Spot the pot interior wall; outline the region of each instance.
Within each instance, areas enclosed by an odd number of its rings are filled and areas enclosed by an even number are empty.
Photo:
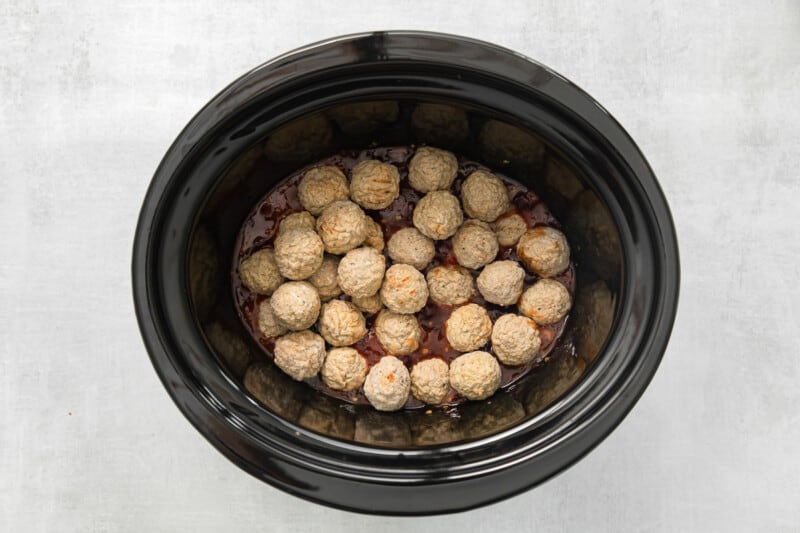
[[[253,140],[220,175],[196,218],[188,255],[189,292],[197,323],[210,348],[234,381],[261,405],[286,420],[326,436],[378,446],[405,448],[443,444],[485,437],[539,414],[577,383],[601,352],[612,329],[622,278],[622,254],[617,228],[603,200],[576,168],[547,140],[489,111],[450,101],[409,99],[387,99],[338,104],[311,115],[299,117]],[[477,160],[521,182],[541,196],[560,221],[569,240],[577,270],[577,293],[566,332],[548,361],[507,390],[501,391],[488,401],[470,403],[448,410],[381,413],[347,404],[321,394],[302,383],[294,382],[276,368],[251,338],[236,314],[231,292],[230,273],[234,243],[241,223],[254,204],[291,171],[344,148],[363,148],[373,145],[400,145],[421,143],[444,148]]]

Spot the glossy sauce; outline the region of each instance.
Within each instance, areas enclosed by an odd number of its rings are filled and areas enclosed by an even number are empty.
[[[412,147],[369,148],[361,151],[345,151],[298,170],[272,189],[247,217],[237,238],[232,273],[233,292],[238,313],[252,336],[261,346],[265,357],[272,358],[274,338],[264,337],[257,328],[257,307],[265,297],[252,293],[242,285],[238,274],[240,262],[258,249],[272,245],[280,220],[289,214],[303,210],[297,197],[297,187],[306,168],[322,165],[335,165],[347,175],[353,166],[364,159],[377,159],[394,164],[399,168],[401,179],[399,196],[386,210],[364,211],[382,226],[386,242],[398,230],[412,225],[413,209],[423,194],[411,188],[407,180],[407,165],[416,150]],[[460,354],[450,346],[445,336],[444,325],[455,306],[438,305],[430,300],[417,315],[422,332],[420,347],[415,353],[399,357],[410,370],[416,362],[435,356],[449,362]],[[511,210],[502,216],[517,212],[524,218],[529,228],[541,225],[561,227],[535,193],[499,173],[493,172],[505,182],[511,201]],[[539,355],[535,361],[524,366],[510,367],[500,364],[502,370],[501,387],[507,387],[525,375],[535,366],[546,363],[548,355],[556,345],[565,327],[568,316],[557,323],[540,327],[541,347]],[[366,359],[370,367],[387,354],[377,339],[374,329],[374,315],[368,315],[367,320],[368,333],[354,346]],[[361,390],[346,393],[328,388],[319,377],[305,380],[311,386],[329,395],[356,404],[369,404]],[[423,273],[440,264],[457,264],[449,240],[436,241],[436,253],[433,260]],[[470,301],[486,308],[493,322],[503,314],[517,312],[516,306],[503,307],[486,302],[476,288]],[[459,157],[459,171],[451,191],[458,196],[464,178],[475,170],[488,168],[476,162]],[[574,267],[571,262],[567,270],[554,278],[566,286],[570,294],[574,295],[575,282]],[[514,247],[501,247],[495,260],[517,260]],[[456,405],[466,400],[451,389],[444,401],[445,406]],[[526,272],[524,284],[525,289],[539,279],[537,275]],[[405,408],[419,408],[425,405],[410,395]],[[491,352],[491,340],[482,349]],[[388,269],[392,263],[384,249]],[[477,278],[479,271],[470,269],[473,278]],[[340,299],[349,299],[345,294]]]

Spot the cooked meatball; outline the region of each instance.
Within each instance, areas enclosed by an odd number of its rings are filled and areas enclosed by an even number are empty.
[[[563,233],[553,228],[545,226],[539,226],[527,231],[519,240],[516,250],[518,257],[528,269],[542,277],[551,277],[563,271],[569,266],[570,248]]]
[[[449,390],[449,368],[446,362],[437,358],[431,358],[419,362],[413,367],[410,375],[411,379],[411,391],[414,397],[423,402],[429,404],[438,404],[443,401]]]
[[[350,251],[340,260],[338,270],[338,279],[339,285],[344,293],[352,297],[366,297],[376,294],[379,290],[384,277],[385,267],[385,257],[373,248],[364,246]]]
[[[408,180],[411,187],[421,192],[425,193],[436,190],[449,190],[457,174],[458,166],[456,157],[450,152],[430,147],[421,147],[416,152],[408,165]]]
[[[557,322],[566,315],[571,306],[571,297],[566,287],[557,281],[549,279],[541,279],[524,292],[519,303],[519,311],[533,319],[537,324],[544,325]]]
[[[467,114],[463,109],[446,104],[430,103],[421,103],[413,111],[411,117],[411,125],[416,136],[421,140],[429,143],[449,145],[458,143],[464,140],[469,133],[469,124]]]
[[[364,385],[364,393],[370,403],[379,411],[393,411],[402,408],[407,400],[410,388],[410,378],[407,368],[400,360],[392,356],[384,356],[378,363],[372,366],[366,378]]]
[[[487,222],[492,222],[509,209],[509,203],[508,192],[502,180],[490,172],[483,170],[476,170],[467,177],[462,184],[461,193],[462,204],[465,212],[468,216]]]
[[[514,305],[522,294],[525,270],[515,261],[504,260],[491,263],[484,268],[476,280],[478,289],[486,301],[503,306]]]
[[[351,172],[350,195],[351,199],[365,209],[378,210],[388,207],[399,195],[399,171],[394,165],[376,160],[364,160],[354,166]]]
[[[502,216],[490,225],[497,236],[498,241],[501,246],[512,246],[516,245],[520,238],[528,229],[527,224],[521,215],[514,213],[507,216]]]
[[[290,330],[297,331],[309,328],[316,322],[320,309],[320,300],[319,295],[315,287],[306,281],[292,281],[283,284],[272,294],[271,305],[275,316],[279,323]]]
[[[305,330],[287,334],[275,340],[274,355],[274,361],[277,366],[292,378],[299,381],[313,377],[321,370],[325,357],[325,344],[323,338],[310,330]]]
[[[483,351],[476,351],[460,355],[450,363],[450,384],[458,393],[470,400],[482,400],[491,396],[499,388],[501,377],[501,370],[498,362],[490,353]]]
[[[415,313],[419,311],[426,305],[428,297],[428,291],[425,279],[421,272],[409,265],[401,264],[396,264],[387,269],[380,291],[381,300],[386,307],[397,313]]]
[[[426,194],[415,206],[412,217],[413,225],[424,235],[435,240],[443,240],[452,236],[463,222],[463,215],[457,198],[447,191],[433,191]]]
[[[326,165],[312,168],[305,172],[298,186],[297,192],[299,201],[303,207],[313,215],[319,216],[326,207],[334,202],[349,199],[350,192],[346,177],[339,168],[331,165]]]
[[[496,236],[487,223],[472,219],[464,222],[452,239],[453,252],[458,263],[466,268],[477,269],[489,263],[494,260],[499,250],[499,245]]]
[[[271,248],[265,248],[257,251],[241,262],[239,270],[240,279],[246,288],[255,293],[269,295],[284,281],[275,258],[275,251]]]
[[[375,249],[380,252],[384,251],[385,244],[383,231],[380,225],[370,217],[365,217],[365,221],[367,228],[366,237],[363,243],[364,245]]]
[[[312,156],[327,150],[332,138],[332,129],[327,119],[321,115],[314,115],[293,121],[275,130],[264,145],[264,152],[267,157],[276,161],[293,161],[303,159],[308,160]]]
[[[500,316],[495,323],[491,334],[492,350],[499,360],[506,365],[513,366],[523,365],[532,361],[538,355],[541,343],[538,328],[535,322],[529,318],[510,313]]]
[[[310,231],[316,231],[315,218],[309,211],[300,211],[288,215],[279,222],[278,234],[285,232],[292,229],[302,229]]]
[[[427,275],[427,280],[430,296],[433,301],[439,304],[446,305],[457,305],[467,302],[474,292],[473,279],[469,272],[461,266],[455,265],[440,265],[430,270]]]
[[[337,274],[339,262],[339,258],[335,256],[325,255],[320,268],[309,277],[308,281],[317,288],[321,301],[327,301],[340,295],[342,291],[338,284],[338,278]]]
[[[421,331],[416,316],[409,314],[400,314],[385,309],[380,312],[375,321],[375,333],[379,341],[383,347],[388,353],[396,355],[406,355],[416,351],[419,347],[421,336]]]
[[[302,280],[307,278],[319,269],[323,262],[324,252],[322,240],[315,232],[304,229],[292,229],[280,233],[275,240],[275,260],[282,275],[291,280]]]
[[[421,233],[416,228],[410,227],[399,230],[390,237],[387,244],[389,257],[396,263],[408,264],[419,270],[423,270],[431,261],[435,254],[435,249],[433,241]]]
[[[358,309],[367,314],[377,314],[383,307],[379,294],[363,297],[351,297],[351,301]]]
[[[366,216],[359,206],[352,202],[345,200],[334,202],[325,208],[316,221],[317,230],[327,252],[338,255],[343,254],[363,243],[367,234],[367,227]]]
[[[352,391],[358,388],[363,384],[367,370],[366,359],[356,350],[349,347],[339,347],[329,350],[321,370],[321,375],[325,384],[332,389],[343,391]]]
[[[348,346],[358,342],[367,332],[364,316],[352,303],[337,299],[329,301],[322,306],[319,316],[318,329],[323,338],[332,346]]]
[[[260,302],[258,308],[258,319],[257,317],[258,328],[263,335],[267,337],[275,337],[285,334],[288,330],[277,319],[274,314],[269,297]]]
[[[454,310],[445,323],[445,332],[447,340],[456,351],[466,352],[475,350],[486,344],[490,337],[492,329],[492,322],[485,308],[474,303],[470,303]]]

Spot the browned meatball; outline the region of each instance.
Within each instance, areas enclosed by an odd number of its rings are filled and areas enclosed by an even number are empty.
[[[350,192],[346,177],[339,168],[331,165],[327,165],[312,168],[305,172],[298,186],[298,199],[303,207],[313,215],[319,215],[327,206],[336,201],[349,199]]]
[[[488,302],[503,306],[513,305],[517,302],[522,293],[525,274],[524,269],[515,261],[504,260],[491,263],[484,268],[476,281],[478,289]]]
[[[496,235],[501,246],[515,246],[521,237],[528,229],[527,224],[521,215],[515,213],[498,218],[491,226]]]
[[[409,163],[408,170],[409,185],[413,188],[424,193],[436,190],[449,190],[457,174],[458,166],[456,157],[450,152],[430,147],[421,147],[416,152]]]
[[[388,207],[399,195],[399,171],[394,165],[376,160],[365,160],[357,164],[351,171],[350,196],[353,201],[365,209],[378,210]]]
[[[319,269],[322,264],[324,255],[323,243],[315,232],[304,229],[290,229],[279,234],[275,241],[275,260],[282,275],[291,280],[302,280],[307,278]]]
[[[278,367],[295,380],[301,381],[315,376],[321,370],[325,357],[325,344],[323,338],[309,329],[291,333],[278,338],[275,343],[274,354],[274,362]]]
[[[380,292],[381,299],[384,305],[391,310],[398,313],[415,313],[419,311],[426,305],[428,297],[428,291],[424,276],[412,266],[403,264],[395,264],[387,270]]]
[[[502,180],[490,172],[483,170],[476,170],[464,180],[461,190],[461,198],[464,211],[469,217],[488,222],[492,222],[509,209],[509,203],[508,192]]]
[[[329,253],[340,255],[362,244],[366,238],[368,228],[365,214],[359,206],[352,202],[347,200],[333,202],[324,209],[316,221],[318,233],[324,245],[324,249]]]
[[[451,362],[449,375],[451,386],[460,394],[470,400],[482,400],[491,396],[499,388],[501,377],[501,370],[497,361],[490,353],[483,351],[475,351],[459,356]]]
[[[392,235],[387,244],[389,257],[396,263],[408,264],[419,270],[425,269],[434,257],[435,253],[435,249],[433,241],[421,233],[416,228],[411,227],[401,229]]]
[[[338,275],[339,285],[344,293],[352,297],[366,297],[376,294],[380,288],[384,277],[385,267],[385,257],[373,248],[364,246],[350,251],[339,262]]]
[[[430,298],[436,303],[446,305],[457,305],[467,302],[474,293],[473,279],[469,272],[461,266],[455,265],[440,265],[430,270],[426,277],[430,294]]]
[[[410,378],[407,368],[400,360],[392,356],[385,356],[370,369],[364,384],[364,393],[370,403],[379,411],[393,411],[402,408],[407,401],[410,388]]]
[[[445,323],[445,331],[447,340],[455,350],[463,352],[475,350],[486,344],[490,337],[492,328],[492,322],[485,308],[473,303],[455,309]]]
[[[352,303],[337,299],[328,302],[322,306],[319,316],[318,329],[323,338],[332,346],[348,346],[354,344],[364,337],[367,331],[364,317],[361,313]]]
[[[400,314],[384,309],[379,314],[375,321],[375,333],[379,341],[383,347],[388,353],[396,355],[406,355],[416,351],[419,347],[421,336],[421,331],[416,316],[411,314]]]
[[[541,344],[538,328],[535,322],[529,318],[509,313],[498,318],[494,325],[491,336],[492,344],[492,350],[499,360],[506,365],[515,366],[526,364],[532,361],[538,355]]]
[[[430,404],[438,404],[442,402],[450,389],[449,378],[449,368],[446,362],[437,358],[431,358],[419,362],[413,367],[410,375],[411,379],[411,391],[414,397],[423,402]]]
[[[570,249],[564,234],[553,228],[545,226],[539,226],[527,231],[519,240],[516,250],[518,257],[528,269],[542,277],[551,277],[565,270],[569,265]]]
[[[241,262],[239,270],[240,278],[245,287],[255,293],[269,295],[284,281],[275,259],[275,251],[271,248],[265,248],[255,252],[246,259]]]
[[[453,252],[459,264],[467,268],[474,269],[480,268],[494,260],[499,250],[499,245],[495,234],[486,223],[475,219],[466,221],[452,238]]]
[[[279,323],[290,330],[297,331],[309,328],[316,322],[320,308],[320,301],[318,293],[315,287],[306,281],[293,281],[282,284],[273,294],[270,301],[275,316]]]
[[[339,262],[339,258],[331,255],[325,255],[322,264],[319,269],[312,274],[307,280],[317,288],[321,301],[327,301],[340,295],[342,291],[338,284],[338,276],[337,274]]]
[[[571,306],[571,297],[565,286],[557,281],[549,279],[540,279],[523,293],[519,303],[519,310],[526,315],[541,325],[549,324],[557,322],[566,315]]]
[[[413,225],[424,235],[434,240],[443,240],[452,236],[463,222],[463,215],[457,198],[446,191],[432,191],[424,196],[415,206],[412,217]]]
[[[339,347],[329,350],[321,370],[321,375],[324,382],[327,386],[334,390],[345,391],[352,391],[358,389],[363,383],[366,376],[367,366],[365,358],[355,349],[348,347]]]

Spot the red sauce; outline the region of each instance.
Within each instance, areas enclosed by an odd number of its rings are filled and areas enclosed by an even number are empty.
[[[408,164],[415,151],[414,147],[386,147],[355,151],[345,151],[316,162],[293,173],[275,187],[256,206],[247,217],[238,236],[232,273],[233,292],[239,314],[251,335],[261,346],[265,357],[271,358],[275,339],[262,336],[257,325],[257,307],[265,297],[252,293],[242,285],[238,274],[240,262],[258,249],[272,245],[280,220],[289,214],[304,210],[297,199],[297,187],[305,170],[313,166],[335,165],[348,175],[353,166],[364,159],[377,159],[395,164],[399,168],[401,179],[399,196],[387,209],[366,212],[383,227],[385,240],[401,228],[412,226],[413,209],[423,194],[411,188],[407,181]],[[444,325],[455,306],[439,305],[430,301],[417,315],[422,332],[420,347],[415,353],[399,357],[409,369],[424,358],[438,357],[449,362],[461,354],[450,346],[445,336]],[[559,227],[559,223],[536,194],[502,174],[493,171],[507,186],[512,207],[504,216],[519,212],[530,228],[540,225]],[[502,371],[501,388],[507,387],[524,376],[533,368],[547,362],[550,353],[563,333],[568,316],[557,323],[540,327],[541,347],[539,357],[533,362],[519,367],[510,367],[500,364]],[[374,316],[367,316],[368,334],[353,346],[364,356],[370,367],[387,354],[376,337],[374,329]],[[346,393],[328,388],[319,377],[305,380],[312,387],[331,396],[356,404],[369,404],[362,390]],[[436,242],[436,253],[433,260],[423,273],[440,264],[457,264],[449,240]],[[459,171],[451,191],[458,196],[464,178],[476,169],[490,169],[476,162],[459,157]],[[486,308],[493,322],[503,314],[517,312],[515,306],[503,307],[486,302],[476,289],[470,301]],[[564,284],[573,296],[575,286],[575,267],[571,264],[566,271],[553,278]],[[501,247],[496,260],[517,260],[514,247]],[[465,400],[452,389],[442,404],[448,406],[457,405]],[[425,405],[410,395],[405,408],[418,408]],[[539,279],[535,274],[526,273],[525,289]],[[482,349],[491,351],[490,340]],[[384,249],[388,268],[392,263]],[[480,272],[470,270],[475,279]]]

